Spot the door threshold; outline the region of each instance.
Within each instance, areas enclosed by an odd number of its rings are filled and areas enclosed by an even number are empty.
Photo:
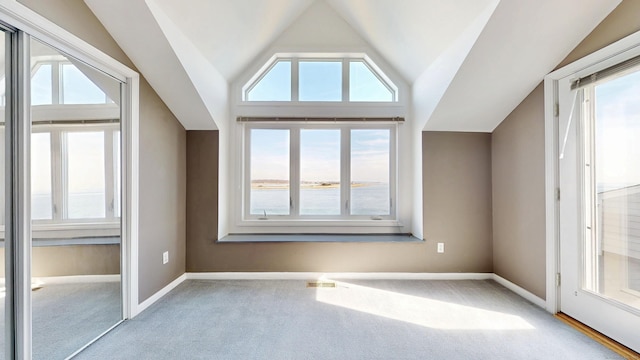
[[[586,335],[601,344],[628,360],[640,360],[640,354],[620,343],[612,339],[575,319],[563,313],[559,312],[554,316],[560,320]]]

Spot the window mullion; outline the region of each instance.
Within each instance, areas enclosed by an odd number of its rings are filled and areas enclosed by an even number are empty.
[[[115,218],[115,167],[116,163],[114,161],[114,131],[105,129],[103,133],[104,139],[104,150],[105,182],[105,216],[107,219],[111,219]]]
[[[63,94],[62,89],[62,78],[60,69],[62,65],[58,62],[54,62],[51,64],[52,70],[52,102],[54,105],[64,103],[64,99],[62,99]]]
[[[290,184],[289,188],[290,204],[290,216],[294,217],[298,217],[300,213],[299,208],[300,210],[300,128],[296,127],[290,128]]]
[[[350,76],[349,59],[343,59],[342,62],[342,102],[346,103],[350,101]]]
[[[348,217],[350,214],[350,176],[351,164],[350,153],[351,149],[350,128],[348,127],[341,127],[341,149],[340,153],[341,163],[341,176],[340,180],[341,198],[341,217]]]
[[[61,130],[53,130],[51,133],[51,150],[52,172],[52,194],[53,208],[53,220],[59,221],[65,218],[66,210],[66,194],[67,190],[66,183],[66,171],[67,161],[65,161],[66,151],[66,138]]]
[[[299,59],[293,58],[291,61],[291,102],[299,102]]]

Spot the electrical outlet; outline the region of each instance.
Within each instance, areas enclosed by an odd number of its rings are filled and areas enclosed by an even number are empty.
[[[437,243],[437,253],[444,253],[444,243]]]
[[[167,264],[169,261],[169,252],[167,251],[166,250],[163,254],[163,264]]]

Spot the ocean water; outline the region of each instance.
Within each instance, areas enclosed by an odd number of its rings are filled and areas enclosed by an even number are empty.
[[[68,199],[67,210],[69,219],[76,219],[105,218],[105,194],[101,191],[96,193],[72,193],[68,195]],[[32,220],[39,220],[52,219],[53,210],[51,194],[33,194],[31,203],[32,207]]]
[[[350,211],[351,215],[389,215],[390,201],[389,188],[388,184],[380,184],[351,188]],[[300,215],[339,215],[341,209],[339,188],[322,188],[318,189],[301,189],[300,198]],[[288,215],[290,210],[289,203],[289,189],[251,189],[251,204],[250,215],[262,215],[266,212],[267,216],[272,215]]]

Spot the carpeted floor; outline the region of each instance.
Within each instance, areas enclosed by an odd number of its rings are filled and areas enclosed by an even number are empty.
[[[202,281],[188,280],[137,317],[124,323],[78,355],[76,359],[420,359],[621,359],[616,354],[559,321],[546,312],[492,281],[339,281],[336,288],[307,288],[304,281]]]
[[[103,282],[101,283],[45,284],[42,288],[32,292],[32,313],[33,359],[65,359],[121,320],[120,295],[120,282]],[[0,302],[0,309],[4,319],[4,302]],[[4,336],[0,340],[0,349],[4,349]],[[4,351],[0,351],[0,359],[4,359]]]

